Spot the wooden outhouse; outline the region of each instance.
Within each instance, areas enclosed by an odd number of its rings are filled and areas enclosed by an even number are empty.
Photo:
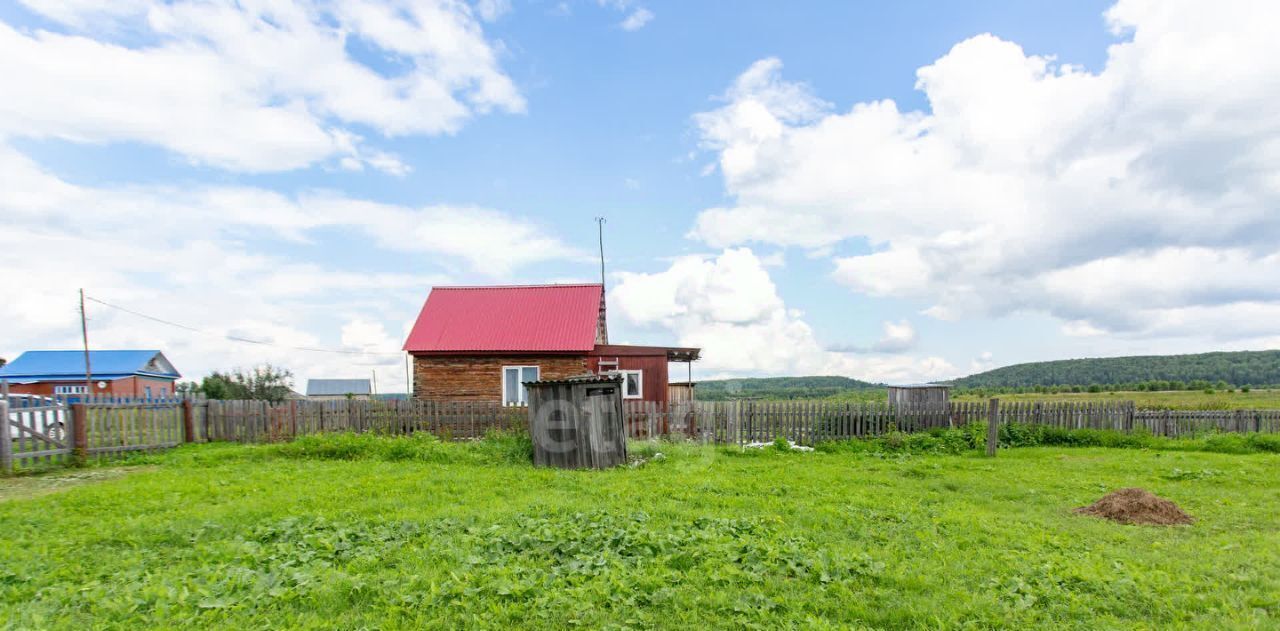
[[[568,379],[526,382],[529,406],[530,432],[534,447],[534,465],[569,469],[590,468],[602,469],[626,463],[627,452],[622,393],[623,381],[620,375],[601,376],[588,374]]]

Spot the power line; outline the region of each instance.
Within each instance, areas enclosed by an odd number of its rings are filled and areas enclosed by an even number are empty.
[[[402,352],[376,351],[363,351],[282,345],[260,340],[256,340],[204,330],[150,315],[103,301],[90,296],[84,296],[86,300],[139,317],[170,326],[201,334],[214,336],[233,341],[289,350],[354,355],[394,355],[399,356]]]

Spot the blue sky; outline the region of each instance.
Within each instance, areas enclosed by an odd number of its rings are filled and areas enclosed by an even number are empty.
[[[699,345],[707,349],[702,376],[825,373],[888,381],[944,378],[1015,362],[1065,357],[1277,347],[1277,252],[1276,115],[1266,105],[1277,90],[1263,4],[1229,3],[1222,9],[1140,2],[805,3],[785,9],[764,2],[325,2],[291,7],[147,2],[30,2],[0,6],[0,77],[14,97],[0,107],[0,161],[10,179],[0,194],[1,261],[21,275],[19,298],[0,307],[10,324],[0,355],[76,344],[75,291],[202,330],[195,334],[90,303],[95,342],[163,348],[187,375],[270,360],[305,376],[356,376],[375,367],[389,388],[404,380],[396,350],[430,285],[559,282],[596,278],[594,216],[605,215],[613,341]],[[299,346],[368,351],[358,356],[290,350]],[[227,334],[271,342],[276,347],[229,344]]]

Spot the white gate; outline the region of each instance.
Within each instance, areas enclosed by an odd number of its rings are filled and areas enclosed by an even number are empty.
[[[0,418],[4,419],[4,427],[0,434],[0,473],[12,473],[16,467],[27,467],[43,463],[62,463],[70,460],[72,452],[71,435],[72,414],[69,405],[60,399],[35,395],[0,395]]]

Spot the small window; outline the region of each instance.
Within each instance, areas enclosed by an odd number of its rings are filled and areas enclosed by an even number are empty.
[[[642,398],[643,375],[641,370],[625,370],[617,372],[623,377],[623,397],[627,399],[633,399]]]
[[[503,366],[502,387],[503,404],[508,406],[527,405],[527,389],[523,386],[524,382],[538,381],[540,377],[540,371],[538,366]]]
[[[150,386],[145,386],[144,391],[145,389],[145,398],[147,399],[151,399],[152,397],[152,391]]]
[[[60,385],[55,387],[55,394],[61,395],[82,394],[87,392],[86,386],[80,385]]]

